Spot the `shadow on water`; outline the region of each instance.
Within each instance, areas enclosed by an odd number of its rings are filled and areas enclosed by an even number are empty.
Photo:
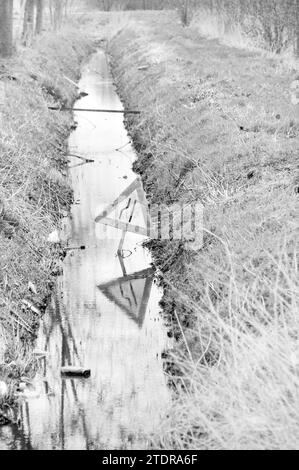
[[[74,191],[74,204],[69,218],[64,220],[63,233],[70,249],[64,262],[63,275],[58,279],[55,293],[41,326],[36,348],[46,352],[35,379],[20,400],[20,426],[8,426],[0,429],[0,449],[140,449],[148,447],[148,436],[159,424],[161,417],[169,402],[169,394],[163,372],[162,352],[169,346],[166,329],[160,317],[159,302],[162,294],[156,283],[149,253],[141,246],[145,238],[135,233],[127,233],[124,239],[121,231],[94,221],[98,215],[137,179],[131,168],[136,157],[130,145],[121,114],[101,114],[82,111],[74,113],[78,126],[70,138],[70,175]],[[83,109],[92,108],[123,109],[114,87],[104,52],[99,50],[83,70],[80,88],[89,94],[75,105]],[[90,379],[61,377],[61,367],[69,365],[91,369]],[[143,210],[136,207],[133,223],[140,226],[144,221]],[[129,207],[124,200],[122,214]],[[92,161],[80,161],[76,156]],[[85,246],[85,251],[75,248]],[[119,252],[120,239],[123,248]]]

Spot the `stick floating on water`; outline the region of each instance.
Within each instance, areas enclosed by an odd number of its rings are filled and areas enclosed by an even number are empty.
[[[96,160],[86,158],[78,155],[73,154],[69,154],[68,157],[72,157],[77,158],[87,163],[94,163],[95,161]]]
[[[90,369],[86,369],[81,367],[67,366],[61,368],[61,375],[65,376],[74,377],[82,377],[86,378],[90,377],[91,373]]]
[[[89,112],[108,113],[112,113],[131,114],[141,114],[141,112],[140,111],[132,110],[121,110],[101,109],[92,109],[82,108],[60,107],[48,106],[48,109],[52,110],[61,111]]]
[[[63,78],[73,85],[77,88],[79,89],[78,83],[77,85],[75,82],[65,75],[63,75]]]

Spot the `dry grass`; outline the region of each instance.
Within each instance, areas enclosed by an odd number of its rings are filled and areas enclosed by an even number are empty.
[[[173,334],[177,340],[175,349],[166,361],[165,368],[177,392],[174,407],[154,444],[172,448],[209,448],[213,449],[246,448],[298,448],[298,322],[296,315],[298,304],[298,225],[297,221],[299,124],[297,108],[291,104],[290,87],[295,73],[283,68],[277,60],[254,51],[245,51],[204,39],[193,29],[186,29],[170,19],[169,14],[153,13],[143,17],[137,16],[137,27],[129,25],[120,31],[109,44],[116,81],[126,105],[142,110],[141,118],[131,118],[127,123],[139,154],[136,170],[141,173],[147,192],[154,202],[181,202],[200,201],[205,205],[204,246],[200,252],[189,251],[182,243],[152,242],[151,246],[157,265],[163,273],[165,319],[173,328]],[[138,69],[147,63],[148,69]]]
[[[0,79],[4,93],[4,100],[0,110],[1,127],[0,134],[0,310],[1,332],[0,342],[6,344],[4,357],[0,357],[0,380],[3,375],[18,379],[25,371],[30,369],[30,348],[39,320],[30,310],[22,305],[22,299],[27,298],[43,310],[45,306],[45,299],[49,293],[60,252],[47,244],[47,237],[59,223],[63,210],[67,210],[72,198],[71,190],[66,179],[61,176],[66,169],[66,141],[72,122],[71,114],[50,112],[46,106],[55,104],[72,103],[77,94],[76,88],[63,78],[63,74],[75,81],[79,76],[81,63],[91,49],[87,40],[75,30],[66,30],[62,35],[44,34],[31,48],[20,49],[18,55],[9,61],[0,65]],[[37,295],[29,291],[28,282],[33,283],[37,290]]]
[[[191,24],[191,28],[198,32],[202,35],[207,38],[220,40],[221,44],[252,51],[258,51],[265,54],[269,57],[276,57],[283,62],[286,67],[299,70],[299,62],[294,53],[294,41],[286,40],[286,37],[281,38],[281,42],[271,44],[271,39],[265,40],[266,31],[262,23],[251,15],[244,19],[240,22],[232,20],[229,16],[223,13],[216,14],[205,8],[200,8],[193,11]],[[279,53],[277,55],[277,49],[279,49]]]
[[[171,359],[179,370],[179,374],[176,378],[176,400],[159,436],[155,437],[155,446],[184,449],[298,449],[298,394],[299,380],[298,327],[298,260],[295,253],[289,253],[284,245],[274,259],[269,253],[269,264],[273,264],[272,273],[255,275],[255,282],[245,284],[236,274],[232,263],[230,272],[219,272],[223,275],[222,289],[228,294],[216,302],[211,284],[207,284],[199,302],[190,302],[190,297],[185,294],[182,299],[190,309],[197,313],[197,322],[192,329],[186,329]],[[177,295],[183,294],[175,289]],[[192,279],[196,280],[196,271]]]

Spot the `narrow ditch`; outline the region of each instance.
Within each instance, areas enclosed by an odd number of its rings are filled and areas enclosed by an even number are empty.
[[[122,111],[123,107],[114,87],[105,52],[101,50],[94,54],[83,70],[79,86],[86,94],[75,106],[77,110],[74,114],[77,125],[69,140],[69,172],[74,194],[74,201],[70,216],[64,219],[61,236],[67,244],[67,255],[63,263],[63,274],[58,278],[56,288],[40,329],[36,346],[40,354],[40,366],[34,381],[26,382],[20,394],[20,425],[2,427],[0,436],[7,449],[139,449],[148,447],[148,437],[157,427],[171,397],[163,370],[163,354],[170,342],[160,312],[161,290],[157,284],[150,254],[143,246],[144,236],[129,232],[122,239],[122,231],[104,223],[98,216],[136,181],[137,175],[131,170],[136,157],[124,125],[122,113],[100,113],[84,111],[88,109],[108,109]],[[115,220],[124,215],[134,226],[142,226],[144,215],[138,197],[138,183],[136,189],[117,206],[118,213],[111,211],[110,218]],[[91,371],[89,377],[65,377],[60,372],[69,367]]]

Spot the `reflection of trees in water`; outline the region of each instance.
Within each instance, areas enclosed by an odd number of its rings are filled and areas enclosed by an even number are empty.
[[[72,359],[71,349],[73,351],[78,364],[82,367],[82,361],[80,358],[75,338],[73,334],[69,319],[70,318],[66,315],[63,322],[61,314],[60,303],[56,297],[56,307],[55,311],[58,318],[58,323],[60,328],[62,341],[61,352],[62,350],[61,359],[61,367],[74,364],[74,358]],[[89,450],[88,441],[89,443],[88,431],[84,412],[79,401],[75,385],[74,379],[67,379],[61,378],[61,395],[60,418],[61,449],[65,449],[64,411],[65,412],[64,406],[67,390],[67,384],[70,384],[71,392],[75,403],[78,409],[79,418],[81,418],[83,431],[83,438],[85,442],[85,449]],[[72,427],[77,426],[77,421],[75,421]]]
[[[60,377],[60,367],[68,365],[78,365],[83,367],[84,363],[80,350],[81,344],[85,342],[84,337],[93,326],[92,321],[87,328],[79,328],[83,317],[74,313],[74,305],[78,304],[78,295],[80,295],[81,309],[87,301],[86,296],[82,295],[82,291],[74,290],[72,297],[66,299],[67,307],[60,303],[59,293],[53,297],[51,308],[43,327],[40,347],[48,352],[47,358],[41,366],[41,372],[45,380],[43,386],[44,395],[40,401],[47,400],[47,405],[41,407],[39,415],[42,422],[42,431],[40,436],[36,430],[36,411],[39,405],[32,402],[24,403],[22,407],[23,438],[22,448],[55,448],[67,449],[75,442],[77,447],[84,449],[98,448],[103,439],[103,434],[109,441],[109,432],[113,432],[119,446],[132,446],[134,440],[132,432],[126,428],[130,408],[134,409],[140,400],[138,386],[133,382],[128,385],[128,381],[123,381],[127,391],[122,388],[110,398],[111,389],[106,383],[106,390],[101,383],[97,390],[91,389],[89,383],[79,379],[64,379]],[[139,329],[134,330],[137,338],[143,326],[153,282],[153,269],[147,269],[130,275],[126,275],[105,285],[102,291],[105,296],[110,288],[112,298],[107,297],[108,301],[116,305],[129,321]],[[99,318],[98,332],[101,326],[100,318],[95,309],[87,313]],[[91,404],[89,398],[91,392],[94,396]],[[70,436],[75,431],[74,442]],[[104,429],[108,422],[111,429]],[[132,354],[130,346],[129,351],[129,360]],[[91,340],[97,342],[97,335]],[[124,406],[128,408],[123,416]],[[71,315],[65,314],[70,309]],[[130,373],[131,364],[127,372]],[[114,338],[109,338],[112,343]],[[115,436],[116,428],[118,437]],[[130,295],[130,301],[126,298]],[[51,393],[54,389],[55,395]],[[108,445],[104,442],[102,446]],[[130,406],[128,400],[132,402]]]
[[[83,406],[80,402],[76,388],[75,379],[65,379],[60,376],[60,371],[54,364],[54,369],[59,380],[54,382],[49,386],[48,378],[50,381],[52,375],[48,376],[47,358],[40,367],[40,371],[44,379],[43,383],[44,387],[44,396],[48,401],[48,408],[46,416],[52,414],[57,406],[57,401],[52,393],[54,389],[59,402],[58,404],[59,412],[55,421],[54,429],[48,427],[43,429],[44,433],[42,436],[36,436],[36,421],[31,419],[30,409],[34,407],[34,401],[29,400],[22,403],[20,409],[20,417],[21,429],[14,429],[16,446],[22,449],[29,450],[36,448],[36,438],[40,441],[46,440],[50,438],[52,448],[56,448],[65,449],[66,439],[69,433],[66,430],[66,425],[70,424],[71,428],[78,428],[78,422],[80,420],[82,445],[79,447],[89,450],[89,442],[90,440]],[[54,298],[54,306],[48,314],[50,320],[48,324],[44,324],[43,332],[44,338],[44,350],[49,352],[49,345],[54,336],[56,343],[57,335],[54,330],[60,329],[61,347],[61,355],[60,362],[61,366],[73,364],[75,357],[78,364],[82,363],[80,358],[76,342],[69,319],[61,314],[60,304],[57,295]],[[71,402],[75,409],[75,414],[73,408],[68,424],[65,419],[66,405]],[[38,448],[44,448],[43,442],[38,442]],[[45,416],[41,410],[40,420]],[[58,387],[60,381],[60,394]],[[55,406],[52,406],[55,400]]]

